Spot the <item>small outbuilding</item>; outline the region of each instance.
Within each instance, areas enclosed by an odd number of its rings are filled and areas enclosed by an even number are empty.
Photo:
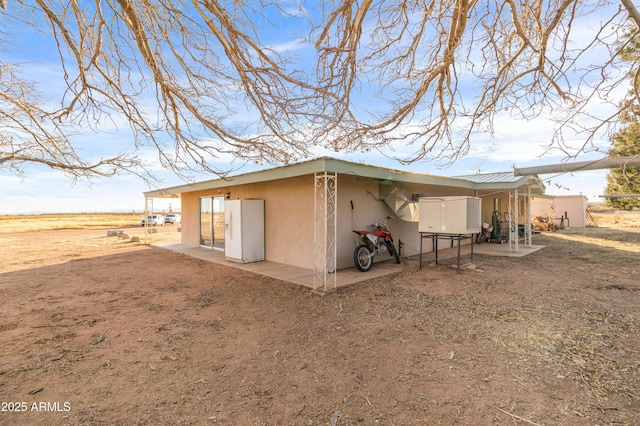
[[[556,227],[564,228],[573,227],[579,228],[588,226],[588,198],[581,194],[579,195],[551,196],[541,197],[535,197],[532,201],[532,212],[533,216],[547,218],[554,223]]]
[[[260,209],[260,213],[252,212],[250,222],[262,221],[261,225],[253,230],[248,238],[261,240],[251,250],[262,251],[257,258],[313,270],[316,277],[313,287],[321,291],[330,290],[335,284],[333,271],[353,267],[353,253],[357,243],[351,230],[362,229],[391,215],[396,217],[388,223],[402,257],[419,255],[421,236],[418,230],[418,200],[422,197],[446,197],[463,196],[482,198],[482,220],[489,223],[496,212],[506,220],[511,229],[528,222],[531,195],[544,194],[545,186],[537,176],[515,177],[512,172],[454,177],[445,177],[373,166],[326,157],[246,174],[145,192],[146,199],[181,197],[181,244],[227,252],[231,230],[229,218],[230,209]],[[241,207],[238,200],[262,200]],[[432,247],[426,243],[423,252],[431,251]],[[229,261],[243,261],[228,256]],[[242,213],[234,213],[237,220]]]

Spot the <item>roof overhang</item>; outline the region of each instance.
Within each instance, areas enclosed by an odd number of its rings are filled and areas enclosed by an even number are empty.
[[[474,190],[507,190],[530,186],[540,193],[544,193],[544,184],[535,176],[525,176],[509,182],[498,182],[482,183],[460,178],[438,176],[429,174],[410,172],[400,170],[357,163],[326,157],[243,174],[234,176],[170,187],[144,192],[146,198],[179,198],[182,193],[196,192],[241,185],[272,181],[325,172],[354,176],[389,182],[419,184],[463,188]]]
[[[532,194],[538,195],[543,194],[546,188],[543,182],[536,176],[525,176],[513,182],[502,182],[480,183],[476,183],[475,189],[480,190],[491,191],[525,189],[530,188]]]

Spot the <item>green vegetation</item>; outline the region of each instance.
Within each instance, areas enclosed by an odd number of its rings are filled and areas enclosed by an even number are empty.
[[[614,158],[633,156],[640,154],[640,106],[635,95],[631,93],[629,99],[633,104],[624,111],[620,117],[623,126],[619,132],[613,135],[608,156]],[[607,175],[607,185],[605,189],[606,195],[640,194],[640,166],[630,167],[611,169]],[[636,31],[631,31],[623,42],[628,42],[625,47],[621,50],[620,57],[623,61],[635,63],[640,55],[640,38]],[[629,210],[635,207],[640,207],[640,197],[607,198],[607,206],[623,210]]]

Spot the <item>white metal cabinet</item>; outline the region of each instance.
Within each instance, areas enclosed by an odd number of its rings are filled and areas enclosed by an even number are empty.
[[[265,259],[264,206],[264,200],[250,199],[239,199],[235,200],[226,200],[224,205],[225,227],[225,255],[227,260],[242,263],[261,261]]]

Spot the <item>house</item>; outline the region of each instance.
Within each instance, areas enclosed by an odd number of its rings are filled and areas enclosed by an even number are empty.
[[[418,255],[421,241],[417,219],[418,198],[426,197],[474,196],[482,198],[482,219],[490,224],[495,211],[505,215],[511,225],[521,223],[531,215],[525,214],[531,195],[544,193],[545,186],[537,176],[515,177],[512,172],[456,177],[445,177],[373,166],[324,157],[312,160],[236,176],[144,192],[146,199],[177,197],[181,198],[181,244],[217,250],[225,250],[225,204],[238,199],[263,199],[264,209],[264,260],[313,270],[318,278],[314,282],[314,288],[330,289],[335,281],[333,271],[353,267],[353,254],[356,244],[352,229],[363,229],[389,215],[397,216],[388,224],[403,258]],[[431,246],[427,244],[422,251],[431,251]]]

